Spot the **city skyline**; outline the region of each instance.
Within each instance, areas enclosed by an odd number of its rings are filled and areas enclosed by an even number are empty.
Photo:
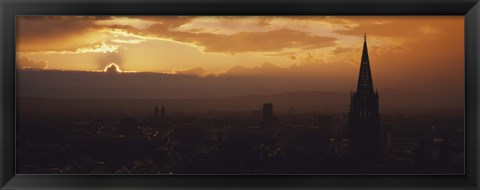
[[[216,73],[201,59],[192,62],[203,67],[188,72],[166,71],[158,72],[153,68],[143,72],[126,69],[128,64],[118,57],[118,63],[109,63],[96,70],[80,70],[36,68],[23,65],[31,59],[24,57],[19,59],[17,89],[16,171],[22,174],[153,174],[157,175],[188,174],[461,174],[465,172],[464,127],[464,96],[461,72],[452,67],[462,61],[455,60],[458,42],[451,44],[444,38],[442,44],[399,60],[405,52],[416,51],[423,47],[399,46],[398,51],[383,51],[381,33],[364,31],[362,41],[352,46],[350,50],[358,50],[358,57],[348,60],[336,55],[329,60],[335,63],[312,62],[286,68],[270,63],[264,63],[251,69],[238,65],[234,66],[236,72]],[[329,40],[333,40],[330,45],[348,42],[348,38],[343,40],[282,28],[274,28],[276,17],[265,20],[258,17],[229,17],[231,26],[240,26],[242,18],[261,25],[262,31],[253,30],[227,34],[215,33],[230,31],[229,27],[205,31],[198,29],[198,19],[212,21],[221,17],[142,17],[138,18],[96,17],[30,17],[20,23],[30,19],[45,19],[78,31],[71,19],[87,25],[94,23],[107,32],[109,27],[148,30],[159,26],[170,41],[189,43],[206,55],[230,54],[228,59],[237,60],[239,54],[264,54],[266,49],[282,55],[291,51],[288,46],[297,47],[295,54],[328,51]],[[118,56],[120,44],[133,44],[141,46],[153,35],[125,33],[121,35],[115,29],[113,38],[98,45],[91,41],[92,48],[78,46],[60,51],[49,49],[48,45],[35,50],[36,39],[30,39],[31,47],[19,41],[19,54],[56,56],[73,55],[88,58],[97,55]],[[452,33],[423,26],[422,32],[428,36],[411,36],[417,42]],[[53,36],[62,43],[69,37],[60,35],[61,27],[52,34],[36,31],[36,35]],[[176,61],[147,56],[137,51],[138,61]],[[338,20],[337,17],[312,17],[315,21]],[[384,26],[388,23],[371,19],[367,22]],[[177,59],[192,57],[187,51]],[[166,49],[143,46],[157,52]],[[145,40],[123,39],[127,35]],[[416,62],[394,65],[409,60]],[[273,35],[279,31],[284,38]],[[56,48],[65,46],[53,43]],[[181,20],[176,24],[166,22]],[[327,36],[330,32],[319,31]],[[295,17],[280,17],[287,20]],[[73,37],[83,42],[89,38],[80,39]],[[89,28],[87,34],[96,28]],[[320,54],[311,57],[322,58]],[[172,54],[179,53],[172,49]]]

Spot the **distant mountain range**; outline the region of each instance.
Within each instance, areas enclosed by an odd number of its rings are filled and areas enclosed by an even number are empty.
[[[153,113],[153,109],[155,105],[159,106],[164,105],[168,112],[204,112],[213,110],[218,111],[246,111],[261,110],[264,103],[273,103],[275,112],[286,112],[293,110],[298,113],[313,112],[324,112],[339,113],[348,112],[350,100],[350,93],[346,92],[325,92],[314,91],[310,92],[293,92],[271,95],[254,95],[233,97],[215,98],[197,98],[175,99],[69,99],[47,98],[18,98],[19,111],[28,112],[62,112],[66,111],[83,112],[97,112],[106,113],[110,112],[135,113],[140,113],[144,114]],[[380,93],[380,105],[381,113],[427,114],[432,113],[463,113],[463,107],[458,107],[438,104],[434,105],[435,99],[428,96],[413,95],[407,92],[402,92],[391,90],[386,90]]]
[[[243,111],[260,110],[263,104],[268,102],[273,103],[275,112],[286,112],[291,109],[300,112],[348,112],[350,100],[350,87],[355,88],[355,82],[333,81],[308,78],[279,78],[252,76],[247,77],[237,76],[199,77],[183,75],[152,73],[130,73],[114,74],[93,72],[37,71],[21,70],[17,75],[17,92],[19,111],[32,112],[40,111],[45,112],[71,111],[126,112],[132,112],[151,113],[155,105],[164,105],[169,112],[195,112],[212,110]],[[464,102],[463,92],[444,94],[427,91],[423,93],[392,89],[379,89],[380,113],[462,113]]]

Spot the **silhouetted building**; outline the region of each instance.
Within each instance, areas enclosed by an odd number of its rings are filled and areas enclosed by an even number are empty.
[[[382,142],[380,122],[379,111],[379,99],[378,92],[374,90],[367,48],[366,33],[364,39],[363,51],[362,55],[357,87],[357,91],[351,93],[351,99],[349,115],[349,125],[348,129],[350,140],[350,152],[355,159],[364,160],[371,160],[380,157],[382,150]]]
[[[159,113],[159,111],[158,106],[155,106],[154,112],[154,116],[157,117],[158,117]],[[163,107],[162,106],[162,108],[163,108]]]
[[[330,138],[329,141],[327,151],[327,153],[326,153],[329,158],[340,158],[344,157],[347,153],[350,145],[349,140],[350,139],[338,139]]]
[[[155,106],[154,113],[154,117],[150,120],[148,121],[148,125],[153,128],[157,128],[157,129],[166,127],[167,125],[168,127],[168,118],[166,117],[165,110],[165,106],[164,108],[163,104],[159,110],[158,106]]]
[[[274,115],[273,114],[273,104],[271,103],[266,103],[264,104],[263,105],[263,113],[262,124],[265,126],[271,125],[276,119]]]
[[[165,109],[163,105],[162,104],[161,111],[161,116],[162,118],[165,117]]]
[[[382,127],[382,149],[383,153],[388,153],[390,149],[392,146],[393,141],[393,137],[392,124],[390,123],[384,123]]]

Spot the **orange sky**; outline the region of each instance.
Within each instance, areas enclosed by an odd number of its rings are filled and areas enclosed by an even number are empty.
[[[347,16],[343,17],[329,16],[288,16],[234,17],[230,16],[178,17],[156,16],[115,17],[31,16],[18,16],[17,21],[17,68],[64,70],[99,71],[111,63],[116,63],[122,71],[157,72],[203,76],[253,75],[270,75],[290,77],[344,76],[345,80],[356,82],[364,31],[367,35],[371,66],[376,87],[402,86],[406,88],[421,81],[427,85],[443,85],[457,89],[463,89],[464,41],[463,16]]]

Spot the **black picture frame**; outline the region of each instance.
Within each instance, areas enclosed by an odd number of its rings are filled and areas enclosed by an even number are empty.
[[[0,103],[1,107],[0,116],[0,189],[151,189],[307,189],[348,189],[355,188],[368,189],[372,188],[387,189],[423,189],[427,188],[444,189],[479,189],[479,115],[479,98],[480,12],[480,4],[478,0],[346,0],[227,0],[117,0],[0,0],[0,56],[1,60],[0,69]],[[15,67],[15,19],[16,15],[464,15],[465,21],[465,144],[466,151],[465,160],[466,167],[465,175],[401,175],[387,176],[351,175],[253,175],[161,175],[157,176],[145,175],[104,175],[100,176],[82,175],[15,175],[15,168]]]

